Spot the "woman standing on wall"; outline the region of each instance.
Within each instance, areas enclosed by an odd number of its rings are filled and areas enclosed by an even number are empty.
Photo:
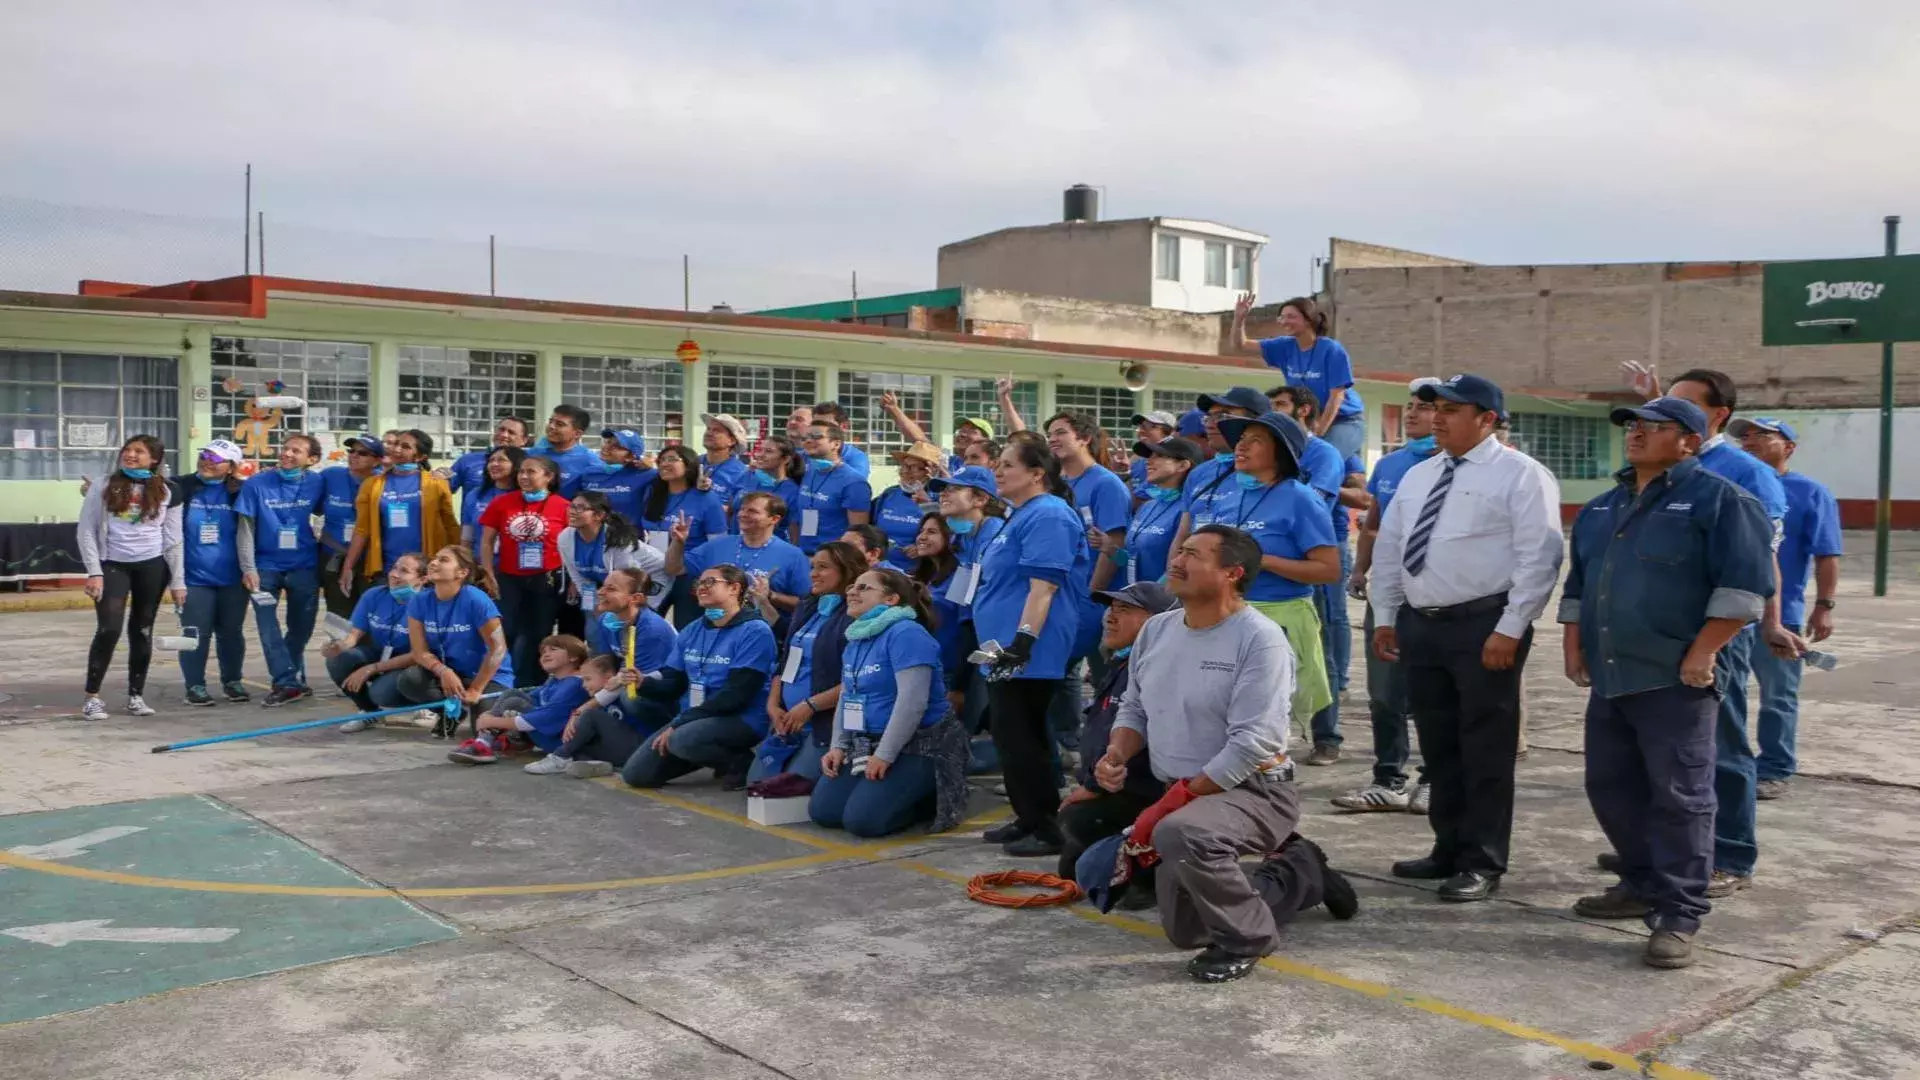
[[[1309,386],[1323,404],[1313,420],[1313,433],[1333,444],[1340,452],[1341,460],[1359,455],[1364,439],[1364,405],[1354,385],[1352,361],[1340,342],[1326,336],[1329,325],[1327,315],[1308,297],[1295,297],[1283,302],[1280,312],[1281,336],[1256,341],[1246,335],[1245,324],[1255,300],[1249,292],[1237,300],[1230,338],[1241,350],[1257,348],[1267,366],[1284,371],[1287,383]]]
[[[88,654],[83,719],[100,721],[109,715],[99,694],[125,623],[129,634],[128,682],[129,710],[133,715],[152,715],[142,698],[152,650],[152,629],[161,598],[172,579],[176,604],[185,602],[182,572],[182,520],[177,494],[162,475],[164,444],[152,435],[135,435],[120,448],[117,470],[103,483],[92,485],[83,497],[77,530],[77,547],[86,571],[85,594],[94,602],[97,627]]]

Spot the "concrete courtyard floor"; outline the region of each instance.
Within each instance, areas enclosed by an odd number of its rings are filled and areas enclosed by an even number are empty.
[[[350,712],[331,694],[284,709],[183,707],[171,656],[157,662],[149,694],[160,716],[85,724],[74,717],[91,613],[39,612],[0,615],[0,1069],[6,1080],[83,1077],[1179,1077],[1220,1076],[1566,1078],[1604,1073],[1669,1077],[1920,1077],[1920,652],[1920,541],[1901,536],[1892,597],[1870,597],[1870,557],[1848,558],[1833,672],[1807,674],[1801,731],[1802,773],[1787,799],[1761,804],[1762,861],[1755,888],[1715,905],[1694,968],[1658,973],[1639,963],[1640,926],[1578,919],[1568,904],[1608,883],[1592,862],[1604,845],[1581,790],[1581,694],[1560,677],[1558,632],[1545,624],[1528,676],[1532,753],[1521,763],[1512,870],[1495,901],[1454,907],[1386,873],[1389,862],[1427,850],[1427,823],[1413,815],[1340,815],[1326,799],[1365,781],[1370,757],[1361,680],[1344,711],[1349,756],[1333,768],[1303,770],[1307,832],[1360,887],[1363,913],[1349,924],[1309,912],[1255,977],[1220,988],[1191,983],[1153,921],[1077,907],[1011,911],[968,901],[967,877],[1016,865],[976,837],[1006,809],[982,787],[962,831],[869,844],[807,825],[764,829],[745,821],[745,800],[702,779],[643,794],[611,782],[528,777],[513,765],[461,769],[424,732],[384,729],[348,737],[327,729],[153,756],[152,744]]]

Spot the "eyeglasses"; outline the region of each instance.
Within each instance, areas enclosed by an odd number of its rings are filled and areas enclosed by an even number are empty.
[[[1649,421],[1637,418],[1630,418],[1624,426],[1628,432],[1638,431],[1650,434],[1681,430],[1681,425],[1673,422]]]
[[[725,579],[715,578],[699,578],[694,585],[695,590],[720,586],[726,584]]]
[[[350,456],[357,456],[374,457],[378,456],[371,451],[363,448],[355,448],[350,451]]]

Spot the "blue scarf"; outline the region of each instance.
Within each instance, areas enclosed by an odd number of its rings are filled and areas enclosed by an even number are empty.
[[[912,608],[902,605],[886,605],[870,609],[847,627],[845,636],[854,640],[866,640],[877,636],[896,623],[915,620],[915,613]]]
[[[837,593],[831,593],[820,596],[816,606],[817,611],[822,614],[830,614],[838,609],[842,603],[843,597]]]
[[[1435,436],[1431,435],[1408,441],[1403,448],[1411,451],[1417,455],[1424,456],[1432,454],[1437,448]]]
[[[122,466],[119,471],[130,480],[141,481],[149,480],[153,475],[153,470],[149,468],[136,469]]]
[[[1147,488],[1148,499],[1163,502],[1172,502],[1178,500],[1183,493],[1180,488],[1170,488],[1154,486]]]

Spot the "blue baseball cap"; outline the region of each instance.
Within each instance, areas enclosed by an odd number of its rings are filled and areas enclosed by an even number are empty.
[[[1298,421],[1281,413],[1271,412],[1252,418],[1230,417],[1219,421],[1221,435],[1231,447],[1236,445],[1244,433],[1253,426],[1261,426],[1273,432],[1284,451],[1291,457],[1296,475],[1302,471],[1301,464],[1308,441],[1308,433]]]
[[[1742,438],[1750,431],[1759,431],[1778,435],[1790,442],[1797,442],[1797,432],[1789,423],[1774,417],[1755,417],[1753,418],[1738,418],[1728,423],[1725,430],[1730,437],[1737,439]]]
[[[1200,394],[1197,399],[1197,407],[1203,412],[1217,405],[1227,407],[1242,409],[1257,417],[1271,411],[1271,404],[1265,395],[1250,387],[1236,386],[1221,394]]]
[[[1504,406],[1504,393],[1498,385],[1489,379],[1470,373],[1455,374],[1435,384],[1419,386],[1413,393],[1421,400],[1430,402],[1440,399],[1473,405],[1483,410],[1492,412],[1504,419],[1507,415]]]
[[[1075,863],[1074,871],[1076,883],[1089,900],[1102,913],[1110,912],[1116,901],[1116,891],[1130,881],[1132,876],[1132,861],[1121,854],[1126,838],[1123,833],[1117,833],[1088,846]]]
[[[1188,410],[1179,417],[1177,427],[1177,434],[1182,437],[1189,438],[1195,438],[1204,437],[1204,411],[1198,407]]]
[[[1689,432],[1704,439],[1707,435],[1708,422],[1703,410],[1690,401],[1679,397],[1665,396],[1650,401],[1641,406],[1616,408],[1610,415],[1613,425],[1625,425],[1631,418],[1654,422],[1671,422],[1678,423]]]
[[[601,431],[601,437],[615,439],[623,448],[627,450],[637,458],[645,454],[645,444],[643,436],[637,431],[631,428],[606,428]]]
[[[385,454],[384,445],[381,439],[371,434],[350,436],[341,443],[347,450],[362,449],[375,457],[384,458]]]
[[[949,486],[962,486],[974,488],[990,495],[997,496],[997,483],[991,470],[982,466],[967,466],[955,471],[949,478],[934,477],[927,482],[927,490],[936,495]]]

